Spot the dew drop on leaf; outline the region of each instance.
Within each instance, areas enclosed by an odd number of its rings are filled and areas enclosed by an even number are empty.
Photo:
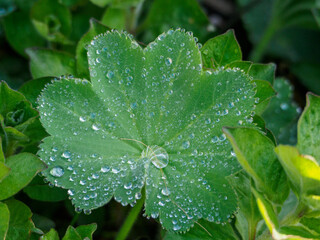
[[[161,147],[155,145],[150,147],[148,146],[142,153],[142,158],[148,158],[154,165],[156,167],[160,169],[161,168],[165,168],[168,164],[169,160],[169,156],[165,149],[164,149]]]
[[[64,173],[64,169],[62,167],[58,166],[56,167],[55,167],[50,170],[50,174],[55,177],[62,177]]]
[[[170,58],[166,58],[165,63],[167,66],[171,65],[172,63],[172,59]]]

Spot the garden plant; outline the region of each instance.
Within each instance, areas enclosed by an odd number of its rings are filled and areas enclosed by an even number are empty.
[[[318,0],[173,0],[0,0],[0,174],[0,240],[32,240],[151,239],[178,240],[213,239],[217,240],[320,239],[320,95],[320,19],[320,4]]]

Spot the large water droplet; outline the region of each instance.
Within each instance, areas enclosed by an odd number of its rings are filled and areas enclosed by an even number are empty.
[[[161,192],[164,196],[169,196],[171,192],[170,191],[168,188],[163,188]]]
[[[106,76],[108,76],[106,77],[110,79],[114,76],[114,72],[110,70],[110,72],[109,70]]]
[[[55,177],[62,177],[64,173],[64,169],[62,167],[58,166],[56,167],[55,167],[50,170],[50,174]]]
[[[165,62],[167,66],[171,65],[172,63],[172,59],[170,58],[166,58]]]
[[[67,159],[71,157],[71,155],[70,151],[67,150],[62,153],[62,157]]]
[[[142,158],[148,158],[154,165],[156,167],[160,169],[161,168],[165,168],[168,164],[169,160],[169,156],[165,149],[164,149],[161,147],[155,145],[153,146],[149,146],[144,150],[143,151],[141,155]]]

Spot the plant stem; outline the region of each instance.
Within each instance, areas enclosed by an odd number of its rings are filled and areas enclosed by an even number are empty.
[[[268,45],[273,36],[278,29],[278,21],[275,19],[277,18],[273,18],[271,23],[268,26],[257,45],[254,47],[250,55],[250,60],[254,62],[260,62]]]
[[[141,210],[143,206],[144,200],[144,193],[142,197],[140,200],[138,200],[136,204],[131,210],[125,221],[117,235],[116,240],[125,240],[130,232]]]
[[[72,226],[76,223],[78,219],[80,214],[79,213],[75,213],[75,214],[72,219],[70,223],[71,227]]]

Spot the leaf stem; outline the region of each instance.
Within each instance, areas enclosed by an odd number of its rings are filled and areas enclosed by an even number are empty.
[[[138,200],[136,204],[131,210],[117,235],[116,240],[125,240],[130,232],[141,210],[143,206],[145,198],[143,193],[142,196],[140,200]]]
[[[71,227],[72,226],[76,223],[78,219],[80,214],[79,213],[75,213],[75,214],[72,219],[70,223]]]

